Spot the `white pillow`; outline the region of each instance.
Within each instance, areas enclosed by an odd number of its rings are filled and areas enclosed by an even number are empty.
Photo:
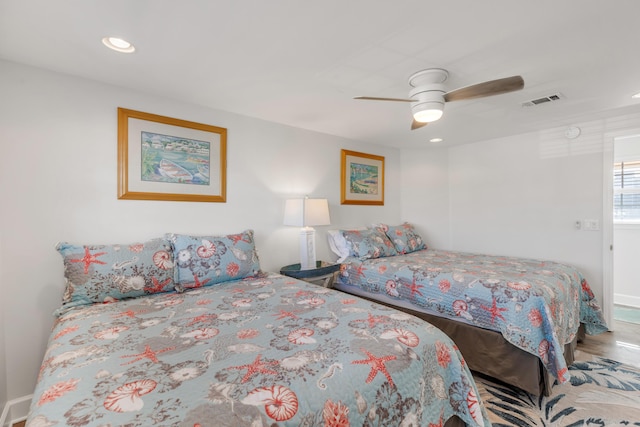
[[[339,258],[336,262],[339,263],[343,262],[349,255],[350,253],[349,247],[342,233],[342,230],[328,230],[328,241],[330,248]],[[366,230],[366,227],[360,227],[358,228],[354,228],[349,230]]]

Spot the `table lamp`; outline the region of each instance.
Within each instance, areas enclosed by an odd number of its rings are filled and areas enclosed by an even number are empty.
[[[313,226],[330,225],[330,219],[327,199],[311,199],[306,197],[299,199],[292,199],[286,200],[284,216],[284,225],[302,227],[300,233],[300,258],[301,270],[313,269],[316,268],[315,231]]]

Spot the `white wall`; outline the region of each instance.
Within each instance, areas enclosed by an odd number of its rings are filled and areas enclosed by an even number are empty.
[[[450,249],[451,244],[449,212],[449,152],[447,148],[421,149],[402,150],[401,154],[403,195],[402,200],[402,220],[413,223],[429,247],[444,249]]]
[[[345,227],[382,221],[393,223],[400,221],[399,150],[370,145],[159,98],[8,62],[0,61],[0,196],[4,218],[0,226],[0,257],[3,261],[0,282],[2,328],[0,332],[0,403],[30,394],[33,389],[52,322],[52,313],[59,305],[63,287],[62,260],[54,249],[56,242],[64,240],[76,243],[126,243],[158,236],[166,232],[199,233],[231,233],[252,227],[256,232],[256,242],[263,269],[277,271],[281,266],[298,261],[298,229],[281,225],[285,198],[307,196],[329,198],[332,227]],[[117,144],[117,106],[228,128],[227,203],[204,203],[116,200]],[[340,152],[342,148],[385,156],[386,188],[384,206],[340,206]],[[318,227],[318,258],[335,259],[329,252],[325,232],[328,227]]]
[[[563,135],[564,129],[547,129],[540,132],[452,147],[443,152],[443,148],[427,149],[422,153],[402,152],[403,185],[411,185],[413,191],[410,197],[403,197],[402,217],[410,219],[425,233],[429,246],[465,251],[548,259],[573,264],[582,271],[598,298],[602,303],[603,279],[603,243],[602,226],[603,198],[603,137],[610,129],[619,125],[606,122],[577,124],[584,128],[581,137],[570,142]],[[601,229],[597,231],[576,230],[575,220],[594,219],[599,221]],[[635,126],[640,122],[636,117]],[[449,189],[445,195],[443,188]]]

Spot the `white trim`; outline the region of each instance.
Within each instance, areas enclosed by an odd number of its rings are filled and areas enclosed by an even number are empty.
[[[626,230],[624,229],[633,230],[637,230],[640,226],[640,221],[636,221],[634,222],[628,221],[614,220],[614,227],[615,229]]]
[[[25,420],[27,417],[29,408],[33,395],[31,394],[26,396],[21,397],[7,401],[0,417],[0,427],[9,427],[18,422]],[[5,422],[10,413],[11,417],[8,423]]]
[[[640,308],[640,297],[615,293],[614,294],[614,304],[627,307],[634,308]]]
[[[604,319],[610,330],[613,330],[613,296],[614,286],[613,251],[615,249],[613,238],[613,174],[614,152],[614,144],[615,136],[610,134],[605,134],[603,142],[603,206],[602,241],[603,262],[602,293],[602,307]]]

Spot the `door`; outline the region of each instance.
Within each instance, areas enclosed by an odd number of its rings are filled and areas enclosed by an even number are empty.
[[[613,324],[614,303],[620,303],[640,306],[640,288],[637,284],[640,277],[640,267],[635,259],[640,247],[640,206],[636,206],[640,198],[640,182],[633,181],[640,176],[633,168],[638,166],[632,162],[640,160],[640,131],[626,131],[605,137],[603,157],[603,181],[604,185],[603,228],[603,307],[605,319],[611,328]],[[621,162],[628,163],[625,170]],[[618,164],[614,179],[614,166]],[[621,189],[624,180],[626,188]]]

